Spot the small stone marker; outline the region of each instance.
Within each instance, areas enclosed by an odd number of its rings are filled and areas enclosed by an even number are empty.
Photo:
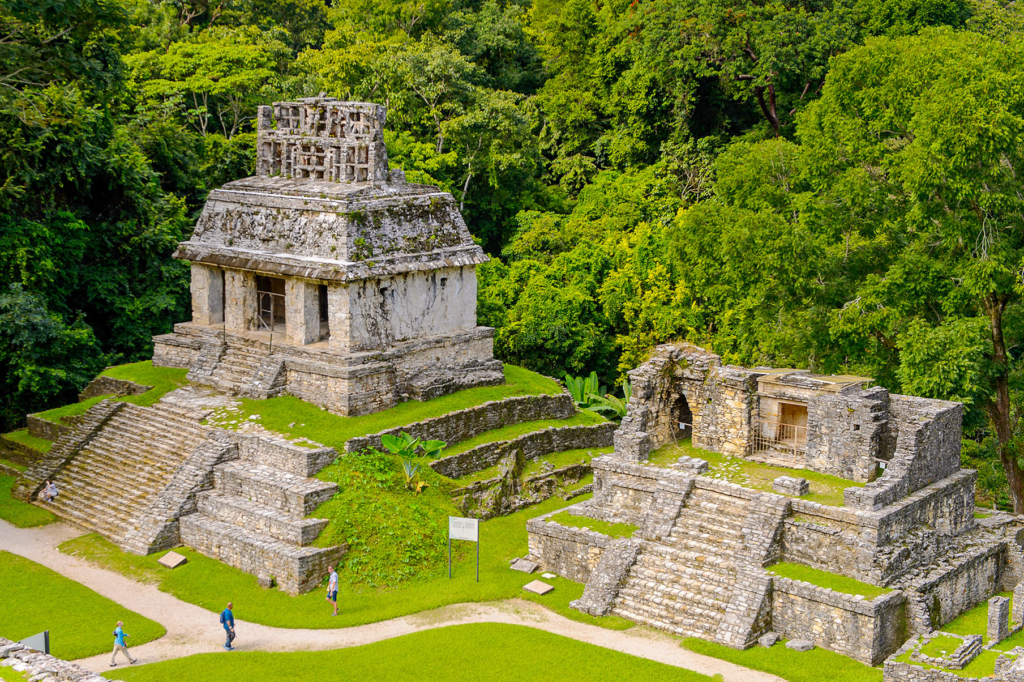
[[[993,596],[988,603],[987,636],[989,643],[992,644],[998,643],[1009,636],[1009,599],[1003,597]]]
[[[788,649],[800,652],[812,651],[815,647],[812,641],[800,639],[787,641],[785,645]]]
[[[526,573],[532,573],[539,568],[539,564],[536,563],[523,558],[517,558],[510,564],[510,569]]]
[[[779,633],[772,632],[768,632],[760,637],[758,640],[759,645],[766,648],[770,648],[779,641],[780,637]]]
[[[809,482],[805,479],[786,476],[781,476],[773,480],[773,488],[774,492],[786,495],[801,496],[809,494]]]
[[[1020,581],[1015,587],[1013,592],[1012,607],[1012,623],[1016,625],[1024,622],[1024,581]]]
[[[158,560],[158,563],[170,569],[174,569],[187,563],[187,558],[179,553],[172,551],[170,551]]]
[[[539,580],[534,580],[523,587],[524,590],[541,595],[546,594],[554,589],[554,587]]]
[[[682,470],[692,475],[701,475],[708,471],[709,467],[709,463],[704,459],[686,456],[681,456],[671,466],[671,468]]]

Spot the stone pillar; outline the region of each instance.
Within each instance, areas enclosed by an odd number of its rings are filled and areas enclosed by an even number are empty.
[[[223,323],[224,281],[221,269],[198,263],[191,263],[191,276],[192,320],[193,324],[206,325],[218,324]]]
[[[1012,607],[1011,622],[1015,625],[1024,623],[1024,581],[1020,581],[1015,587],[1013,592]]]
[[[988,603],[987,639],[989,645],[996,644],[1009,636],[1009,600],[1004,597],[995,596],[990,599]]]
[[[318,341],[320,333],[319,312],[319,293],[317,284],[289,277],[286,281],[286,295],[285,300],[286,316],[286,338],[288,343],[295,345],[304,345]]]
[[[225,270],[225,326],[228,331],[238,333],[249,331],[255,328],[255,320],[257,313],[256,278],[254,273],[250,272],[234,270]]]
[[[328,284],[328,325],[330,330],[329,347],[333,349],[348,350],[352,349],[351,340],[351,307],[349,286],[344,284],[332,284]]]

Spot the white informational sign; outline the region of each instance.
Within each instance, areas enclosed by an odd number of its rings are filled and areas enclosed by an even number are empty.
[[[461,540],[475,542],[479,541],[479,519],[455,517],[449,516],[449,540]]]

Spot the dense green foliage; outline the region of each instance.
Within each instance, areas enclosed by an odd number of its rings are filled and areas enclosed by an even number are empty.
[[[236,679],[259,679],[268,682],[297,682],[315,677],[326,682],[368,682],[382,679],[415,682],[428,679],[469,680],[492,682],[507,680],[511,670],[537,682],[594,682],[634,677],[655,682],[712,682],[716,679],[687,670],[626,654],[524,626],[485,623],[443,627],[401,636],[372,644],[331,651],[295,653],[240,652],[229,659],[217,654],[205,654],[108,673],[107,678],[141,682],[174,679],[205,679],[220,676]]]
[[[110,652],[113,645],[112,633],[119,619],[124,622],[124,631],[130,635],[129,646],[143,644],[163,636],[167,632],[161,625],[129,610],[48,568],[8,552],[0,552],[0,588],[5,596],[0,602],[0,636],[17,641],[45,630],[50,630],[51,653],[57,657],[72,660]]]
[[[1024,474],[1016,462],[1024,432],[1018,376],[1022,247],[1021,160],[1024,101],[1016,81],[1024,22],[1019,5],[998,0],[823,0],[812,4],[709,0],[292,0],[59,0],[44,5],[12,1],[0,7],[0,136],[6,156],[0,179],[0,429],[15,428],[26,412],[64,403],[105,363],[145,359],[153,335],[188,317],[187,268],[169,258],[176,241],[186,236],[209,189],[252,172],[256,105],[319,93],[385,103],[390,164],[454,193],[475,236],[494,259],[480,268],[479,319],[495,328],[498,356],[552,376],[597,374],[602,384],[616,386],[656,343],[684,339],[707,345],[730,361],[869,374],[889,389],[963,401],[969,406],[967,462],[979,469],[988,500],[1024,510]]]

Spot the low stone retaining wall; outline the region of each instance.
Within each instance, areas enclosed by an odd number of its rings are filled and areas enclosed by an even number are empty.
[[[961,614],[994,595],[1000,587],[1005,558],[1006,547],[1001,541],[978,549],[974,555],[966,558],[953,566],[936,572],[912,583],[910,588],[921,597],[931,620],[930,628],[940,628]]]
[[[485,519],[498,515],[505,515],[545,501],[559,492],[559,484],[564,485],[576,483],[592,471],[590,465],[579,463],[526,477],[516,486],[509,501],[501,506],[502,510],[496,512],[493,508],[493,500],[498,488],[506,484],[501,476],[474,482],[467,486],[454,490],[452,496],[455,503],[466,516]],[[583,494],[573,491],[572,496]]]
[[[574,581],[584,583],[588,581],[592,572],[598,564],[605,549],[609,547],[614,540],[606,535],[593,531],[567,527],[554,522],[545,522],[549,517],[574,507],[549,513],[527,521],[529,552],[531,558],[547,570]]]
[[[570,394],[563,393],[558,395],[543,395],[523,396],[488,402],[481,405],[419,422],[361,437],[352,438],[344,445],[347,452],[359,451],[368,448],[383,449],[381,437],[385,435],[399,436],[402,431],[415,437],[426,440],[441,440],[451,445],[474,437],[483,433],[509,425],[532,421],[555,419],[566,419],[574,415],[577,411]]]
[[[48,682],[64,681],[69,682],[106,682],[105,678],[96,673],[91,672],[75,664],[28,648],[11,640],[0,637],[0,659],[4,667],[9,667],[24,676],[24,679],[41,680]]]
[[[238,446],[241,459],[283,470],[302,477],[312,477],[335,460],[337,456],[336,449],[327,447],[309,448],[293,444],[277,438],[234,431],[229,436]]]
[[[91,381],[79,395],[79,401],[98,396],[111,395],[121,396],[128,395],[140,395],[150,390],[152,386],[142,385],[129,380],[116,379],[111,377],[100,375]]]
[[[440,459],[430,463],[431,469],[444,476],[454,479],[474,473],[495,465],[505,456],[521,448],[525,459],[530,460],[555,452],[578,449],[597,449],[611,446],[613,433],[617,427],[614,423],[608,422],[603,424],[579,426],[551,427],[525,435],[515,439],[482,444],[463,453]]]
[[[31,466],[45,456],[45,453],[16,441],[0,436],[0,459],[5,459],[15,463],[27,466]]]
[[[800,581],[774,576],[772,598],[772,629],[787,638],[812,640],[818,646],[854,658],[870,665],[877,665],[901,645],[906,634],[905,597],[900,591],[891,592],[869,601],[857,596],[845,594]]]
[[[26,418],[28,433],[35,437],[47,440],[54,441],[58,440],[61,435],[70,428],[68,425],[50,421],[34,415],[28,415]]]

